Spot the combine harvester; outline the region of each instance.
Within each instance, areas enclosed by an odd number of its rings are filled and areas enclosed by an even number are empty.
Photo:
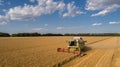
[[[64,52],[77,54],[81,54],[81,51],[85,49],[85,44],[86,40],[85,42],[81,37],[73,37],[73,39],[69,41],[68,42],[68,47],[66,48],[57,48],[57,52]]]

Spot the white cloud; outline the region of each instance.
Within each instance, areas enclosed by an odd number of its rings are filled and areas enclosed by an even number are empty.
[[[109,24],[120,24],[120,22],[109,22]]]
[[[6,25],[7,23],[3,21],[4,22],[0,22],[0,25]]]
[[[4,5],[2,3],[4,2],[1,0],[0,1],[0,5]]]
[[[92,16],[103,16],[109,13],[114,11],[118,8],[120,7],[120,6],[116,5],[114,5],[112,6],[107,8],[95,14],[92,14]]]
[[[84,14],[84,12],[81,12],[78,7],[75,6],[74,3],[75,2],[69,3],[67,5],[62,1],[47,0],[36,0],[38,3],[37,5],[30,5],[26,4],[23,6],[18,6],[11,8],[7,10],[4,10],[5,14],[6,15],[0,15],[0,20],[1,22],[16,21],[22,21],[33,20],[37,17],[41,16],[42,15],[51,14],[55,12],[62,13],[63,15],[61,16],[65,17],[69,17],[69,16],[73,17],[77,15]],[[68,12],[64,13],[67,9]],[[30,1],[34,1],[35,0],[30,0]]]
[[[92,16],[103,16],[118,9],[119,7],[120,9],[120,0],[87,0],[86,9],[87,10],[99,10],[101,11],[95,14],[92,14]]]
[[[49,26],[47,25],[49,24],[44,24],[45,27]]]
[[[11,2],[7,2],[8,5],[11,5]]]
[[[34,6],[26,5],[23,7],[19,6],[9,9],[9,11],[8,11],[6,16],[9,16],[9,19],[12,20],[28,20],[33,19],[41,14],[35,13],[38,11],[35,11],[36,9]],[[38,15],[37,16],[37,14],[38,14]]]
[[[63,17],[73,17],[77,15],[84,14],[85,14],[85,13],[79,10],[79,8],[74,5],[74,2],[70,3],[68,3],[67,6],[67,11],[69,11],[65,13],[64,12]]]
[[[49,29],[44,28],[34,28],[31,30],[36,31],[45,31]]]
[[[4,12],[7,12],[7,10],[5,9],[1,10]]]
[[[101,23],[93,23],[92,26],[101,26],[103,24]]]
[[[66,30],[77,29],[79,29],[83,27],[84,26],[70,26],[66,27],[68,26],[64,27],[60,26],[55,28],[58,30],[64,30],[62,29]]]
[[[0,15],[0,24],[3,24],[1,25],[6,24],[7,24],[7,23],[9,20],[7,16],[4,16]]]
[[[64,27],[58,27],[55,29],[60,30],[64,29]]]
[[[54,11],[58,11],[58,12],[63,10],[65,6],[66,5],[62,2],[55,2],[52,0],[37,0],[38,2],[38,4],[36,6],[30,5],[25,4],[22,8],[22,6],[18,6],[11,8],[6,12],[5,13],[7,14],[3,15],[0,15],[1,17],[0,16],[0,21],[4,21],[9,20],[9,21],[16,20],[23,20],[21,21],[27,20],[31,20],[35,19],[35,18],[45,14],[50,14],[56,12]]]
[[[34,3],[36,1],[34,0],[30,0],[31,3]]]

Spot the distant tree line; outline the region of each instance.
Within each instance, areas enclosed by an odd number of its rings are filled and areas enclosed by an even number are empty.
[[[42,36],[63,36],[63,34],[58,34],[49,33],[45,34],[42,34]]]
[[[14,37],[16,36],[20,37],[24,36],[22,37],[28,36],[26,37],[31,36],[63,36],[63,34],[57,34],[49,33],[45,34],[35,33],[18,33],[10,35]]]
[[[7,33],[0,32],[0,37],[10,37],[10,35],[11,34]]]
[[[120,36],[120,33],[84,33],[74,34],[66,33],[68,34],[64,34],[64,36]]]
[[[36,36],[41,36],[41,34],[39,33],[17,33],[10,35],[13,37],[23,37]]]
[[[59,34],[49,33],[44,34],[38,33],[34,32],[36,33],[16,33],[9,35],[11,34],[7,33],[0,32],[0,37],[24,37],[37,36],[120,36],[120,33],[81,33],[77,34],[71,33],[61,34],[57,33]]]

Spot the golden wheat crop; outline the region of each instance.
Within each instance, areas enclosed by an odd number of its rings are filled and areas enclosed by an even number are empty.
[[[0,67],[52,67],[52,66],[57,64],[63,61],[64,60],[69,59],[71,57],[75,56],[75,54],[67,53],[59,53],[55,50],[59,47],[63,48],[67,48],[67,43],[68,45],[67,41],[73,38],[73,36],[68,36],[70,37],[64,36],[62,37],[60,36],[56,37],[4,37],[6,38],[2,37],[0,39]],[[91,44],[92,43],[97,42],[104,39],[108,38],[110,37],[83,37],[87,42],[87,44]]]

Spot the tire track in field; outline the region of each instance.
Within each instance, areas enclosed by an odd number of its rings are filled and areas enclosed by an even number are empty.
[[[95,64],[99,59],[102,55],[103,53],[104,55],[104,52],[100,50],[95,50],[95,51],[85,58],[73,66],[74,67],[93,67],[94,64],[95,66]],[[94,59],[95,58],[97,59]]]
[[[96,53],[91,56],[88,56],[87,59],[84,60],[84,59],[72,67],[110,67],[111,65],[111,63],[114,51],[113,50],[109,50],[109,49],[105,51],[104,50],[100,50]]]
[[[120,67],[120,48],[118,48],[115,50],[115,54],[113,58],[112,65],[111,67]]]
[[[95,66],[96,67],[111,67],[112,58],[114,53],[114,50],[113,49],[109,49],[107,50],[106,50],[105,54],[99,59]]]
[[[118,47],[116,47],[115,52],[112,63],[112,66],[110,67],[120,67],[120,48]],[[120,37],[117,37],[117,45],[120,46]]]

